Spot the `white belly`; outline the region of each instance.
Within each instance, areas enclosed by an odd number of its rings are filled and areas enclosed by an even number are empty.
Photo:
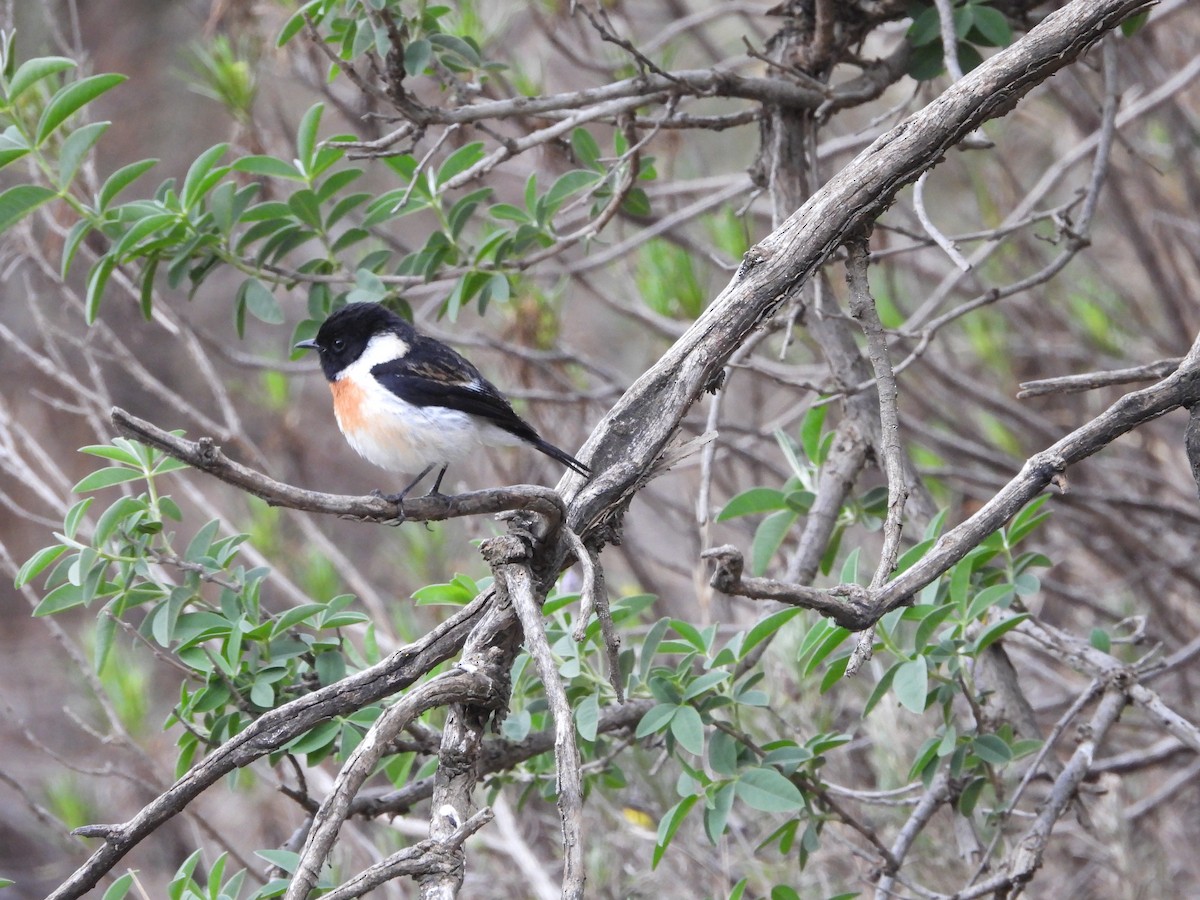
[[[339,427],[354,450],[370,462],[390,471],[415,475],[431,465],[442,465],[456,462],[469,455],[480,446],[479,430],[471,417],[464,413],[440,407],[415,407],[380,389],[377,396],[366,398],[360,417],[338,415]]]

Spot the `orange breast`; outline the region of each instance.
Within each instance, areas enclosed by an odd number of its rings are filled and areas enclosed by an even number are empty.
[[[365,394],[361,387],[350,378],[343,378],[329,383],[334,403],[335,414],[340,428],[344,434],[355,434],[365,426],[364,413]]]

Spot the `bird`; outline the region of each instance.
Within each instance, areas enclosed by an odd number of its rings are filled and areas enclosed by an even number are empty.
[[[399,506],[411,490],[436,468],[440,468],[429,495],[437,495],[448,466],[469,456],[482,445],[529,445],[579,474],[590,477],[591,470],[576,458],[543,439],[534,428],[514,411],[508,398],[467,359],[441,341],[420,333],[411,323],[377,302],[354,302],[337,309],[320,326],[315,337],[295,344],[296,349],[315,349],[332,394],[336,420],[345,439],[360,456],[386,470],[417,476],[397,494],[374,493]]]

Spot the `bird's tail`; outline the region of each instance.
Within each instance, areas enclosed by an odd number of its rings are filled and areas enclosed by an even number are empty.
[[[566,452],[538,437],[530,443],[540,451],[578,473],[586,477],[592,474],[590,469],[585,465]]]

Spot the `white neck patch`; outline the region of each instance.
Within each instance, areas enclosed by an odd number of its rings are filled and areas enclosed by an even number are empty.
[[[339,379],[345,376],[366,376],[375,366],[406,356],[411,347],[393,331],[374,335],[356,361],[345,368],[339,375]]]

